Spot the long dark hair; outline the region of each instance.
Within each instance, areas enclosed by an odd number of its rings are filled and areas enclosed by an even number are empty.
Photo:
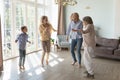
[[[83,21],[85,21],[89,24],[93,24],[93,21],[91,17],[89,16],[85,16],[83,19]]]

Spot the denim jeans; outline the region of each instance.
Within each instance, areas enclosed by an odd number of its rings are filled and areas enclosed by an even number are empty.
[[[78,63],[81,64],[81,48],[83,40],[83,38],[78,38],[80,39],[72,39],[71,46],[71,54],[74,61],[75,63],[77,61],[76,56],[74,51],[76,46],[77,53]]]
[[[26,50],[23,50],[19,49],[19,58],[20,56],[19,61],[19,66],[24,66],[25,60]]]

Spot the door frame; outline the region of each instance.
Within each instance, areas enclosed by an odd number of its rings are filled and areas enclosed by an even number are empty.
[[[3,69],[3,62],[2,49],[2,37],[1,24],[1,14],[0,17],[0,71],[4,70]]]

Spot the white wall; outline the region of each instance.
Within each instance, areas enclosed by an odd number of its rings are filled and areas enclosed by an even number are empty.
[[[115,28],[115,36],[116,38],[120,37],[120,0],[114,0],[115,10],[115,26],[114,24]]]
[[[65,18],[66,22],[65,23],[66,27],[67,27],[69,23],[69,18],[70,20],[69,15],[70,17],[71,13],[76,12],[78,12],[80,16],[81,20],[84,16],[91,16],[93,18],[94,24],[96,28],[100,28],[99,31],[99,35],[103,37],[109,38],[113,38],[115,37],[114,34],[115,29],[114,26],[115,25],[114,20],[114,13],[115,15],[114,10],[114,0],[77,0],[78,4],[74,6],[66,6],[65,9]],[[90,9],[86,9],[87,6],[91,8]]]

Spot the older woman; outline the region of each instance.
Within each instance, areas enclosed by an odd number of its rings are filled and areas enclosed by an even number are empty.
[[[71,15],[71,19],[72,20],[69,26],[67,32],[68,37],[70,35],[70,37],[72,39],[72,42],[71,42],[71,55],[72,55],[73,61],[72,65],[75,65],[75,64],[78,61],[79,68],[81,67],[81,46],[82,46],[82,42],[83,42],[82,34],[80,33],[80,31],[78,31],[83,28],[82,21],[79,19],[79,14],[78,13],[74,13]],[[78,57],[78,60],[76,59],[76,56],[74,50],[77,45],[77,57]],[[70,33],[72,33],[70,34]]]
[[[87,72],[86,70],[87,76],[89,78],[94,78],[94,71],[93,73],[94,68],[93,70],[92,56],[94,54],[95,40],[95,32],[93,22],[91,18],[92,17],[87,16],[83,18],[83,20],[84,30],[80,30],[80,31],[83,35],[84,49],[83,60],[84,58],[84,64],[86,68]]]

